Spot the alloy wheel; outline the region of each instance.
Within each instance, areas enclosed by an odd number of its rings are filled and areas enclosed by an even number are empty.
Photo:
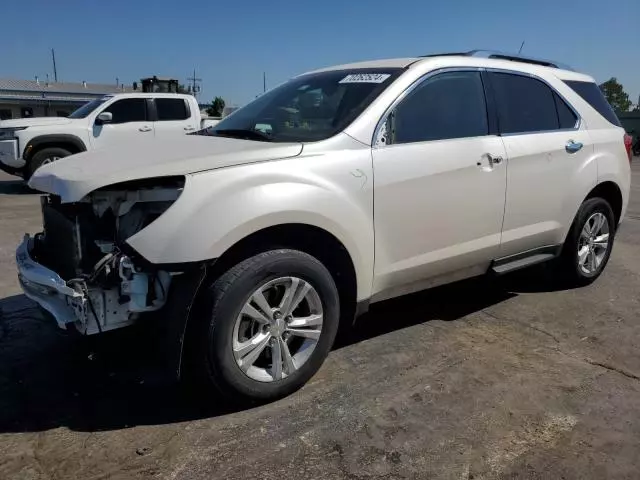
[[[53,162],[59,159],[61,157],[56,156],[52,156],[44,159],[41,164],[42,165],[48,164]]]
[[[235,322],[232,337],[234,358],[239,368],[251,379],[262,382],[271,382],[281,380],[293,374],[304,365],[317,345],[322,332],[323,316],[322,303],[318,294],[312,285],[298,277],[281,277],[263,284],[249,296]]]
[[[610,232],[608,220],[603,213],[597,212],[591,215],[585,223],[579,236],[577,257],[578,259],[578,266],[582,273],[588,276],[594,275],[598,270],[604,260],[609,248],[610,238]]]

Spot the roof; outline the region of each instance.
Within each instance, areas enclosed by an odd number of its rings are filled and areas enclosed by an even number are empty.
[[[129,92],[133,89],[119,87],[114,84],[98,84],[86,83],[86,88],[83,83],[61,82],[48,82],[41,80],[37,82],[34,80],[8,79],[0,78],[0,91],[41,92],[84,94],[92,94],[97,95],[101,94]]]
[[[562,78],[567,77],[583,79],[583,75],[575,71],[568,66],[558,62],[521,55],[488,50],[473,50],[468,52],[440,53],[415,57],[386,59],[369,61],[333,66],[315,70],[307,73],[314,73],[337,70],[387,68],[407,68],[415,64],[437,60],[458,58],[475,59],[483,59],[491,65],[498,67],[500,66],[512,68],[514,64],[519,64],[520,68],[533,67],[540,67],[553,69],[556,74]]]

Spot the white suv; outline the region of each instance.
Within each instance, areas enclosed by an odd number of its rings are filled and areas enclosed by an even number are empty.
[[[168,359],[178,373],[186,364],[220,392],[236,399],[269,400],[297,390],[318,370],[331,349],[340,321],[348,322],[371,303],[435,285],[489,272],[499,274],[554,259],[569,282],[583,286],[599,276],[609,259],[616,231],[627,206],[630,184],[630,159],[621,126],[591,77],[540,60],[476,51],[470,53],[376,61],[333,67],[301,75],[263,95],[205,132],[152,146],[122,145],[120,149],[86,152],[41,168],[33,175],[29,186],[51,194],[43,197],[44,233],[25,238],[16,255],[24,293],[52,313],[59,325],[91,335],[131,324],[148,312],[151,328],[162,332]]]

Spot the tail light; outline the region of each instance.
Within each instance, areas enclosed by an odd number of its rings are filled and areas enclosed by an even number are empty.
[[[624,142],[628,157],[630,163],[632,160],[632,149],[633,137],[625,133],[624,138]]]

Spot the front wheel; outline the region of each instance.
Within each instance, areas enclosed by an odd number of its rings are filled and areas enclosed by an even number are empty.
[[[568,281],[572,284],[578,286],[590,284],[598,278],[604,269],[610,257],[613,245],[616,227],[614,214],[608,202],[601,198],[591,198],[583,202],[574,220],[563,248],[561,262]]]
[[[330,272],[315,258],[302,252],[293,250],[272,250],[249,258],[238,264],[214,281],[205,292],[200,317],[196,318],[193,366],[200,371],[200,377],[228,399],[248,401],[269,401],[288,395],[302,386],[317,372],[330,351],[338,328],[340,307],[337,289]]]
[[[55,147],[48,148],[45,148],[35,153],[28,164],[27,179],[31,177],[36,170],[41,166],[71,155],[71,152],[63,148]]]

